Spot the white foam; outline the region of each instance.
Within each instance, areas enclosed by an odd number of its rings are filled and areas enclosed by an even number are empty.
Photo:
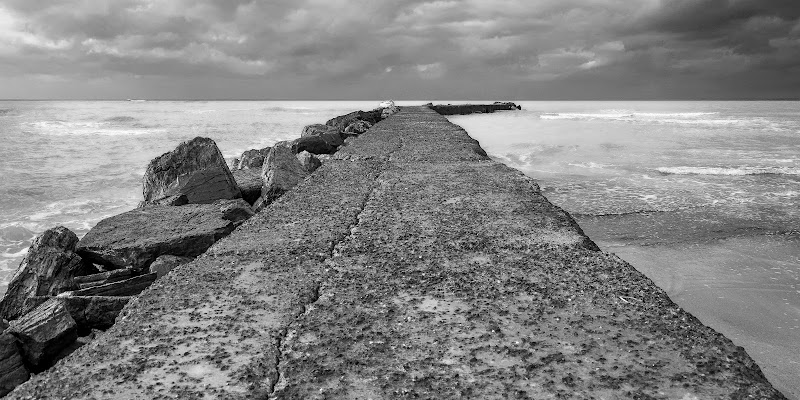
[[[678,167],[662,167],[655,169],[663,174],[674,175],[718,175],[735,176],[758,175],[772,174],[781,175],[800,175],[800,169],[796,168],[780,167],[741,167],[737,168],[723,167],[695,167],[682,166]]]
[[[606,164],[591,162],[586,162],[584,163],[568,163],[569,167],[570,166],[589,169],[605,169],[610,168],[615,166],[611,164]]]
[[[115,127],[117,122],[96,122],[86,121],[80,122],[74,121],[68,122],[55,120],[57,121],[39,121],[24,124],[26,128],[26,132],[50,136],[84,136],[88,135],[111,136],[125,136],[146,135],[166,132],[166,129],[145,127],[137,128],[123,128]]]

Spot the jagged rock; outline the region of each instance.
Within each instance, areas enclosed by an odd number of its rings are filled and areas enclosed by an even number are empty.
[[[308,174],[307,170],[296,157],[292,149],[286,146],[274,146],[266,157],[262,171],[262,177],[264,184],[262,191],[262,199],[268,204],[304,180]],[[310,136],[307,138],[319,138],[316,136]]]
[[[95,271],[92,265],[83,261],[81,257],[75,252],[78,239],[75,234],[63,226],[47,230],[35,238],[25,257],[10,282],[7,290],[0,304],[0,316],[9,320],[15,319],[21,315],[25,299],[33,296],[54,295],[73,288],[73,278],[77,276],[90,273]]]
[[[260,197],[263,184],[260,169],[252,168],[254,169],[245,169],[233,171],[233,175],[240,190],[243,198],[247,203],[252,204]]]
[[[328,125],[322,124],[311,124],[313,125],[308,125],[303,128],[301,135],[301,137],[317,135],[328,131],[332,129],[332,127]]]
[[[71,296],[132,296],[140,293],[154,282],[157,278],[155,273],[149,273],[124,280],[78,290],[71,292]]]
[[[345,133],[355,134],[357,135],[365,133],[372,125],[370,122],[362,120],[357,120],[348,125],[344,130]]]
[[[127,279],[131,277],[135,274],[135,270],[128,268],[120,269],[74,278],[76,289],[84,289],[90,287],[102,285]]]
[[[8,332],[15,336],[21,345],[23,356],[33,372],[38,372],[52,365],[56,361],[52,358],[77,339],[77,325],[64,304],[59,298],[54,298],[42,304],[18,319],[11,322]]]
[[[229,168],[232,172],[237,169],[240,162],[239,158],[234,158],[228,163]]]
[[[244,199],[236,199],[234,200],[219,200],[213,204],[218,206],[223,218],[232,222],[237,226],[239,226],[255,214],[249,204]]]
[[[356,121],[361,120],[366,121],[373,125],[381,120],[381,109],[378,109],[370,111],[356,111],[340,116],[334,118],[327,121],[326,125],[334,127],[339,131],[343,131],[350,125]]]
[[[297,158],[307,171],[310,173],[317,169],[317,168],[321,166],[321,161],[314,155],[306,151],[302,151],[296,155]]]
[[[303,151],[307,151],[313,154],[331,154],[335,152],[338,147],[345,143],[344,142],[338,132],[328,132],[317,135],[308,136],[297,139],[293,142],[292,149],[293,153],[297,154]]]
[[[101,221],[84,236],[77,245],[76,252],[85,259],[110,269],[117,269],[129,267],[139,270],[148,267],[151,262],[161,255],[167,254],[194,257],[202,253],[218,240],[230,233],[241,220],[237,219],[239,214],[229,215],[230,204],[226,202],[214,204],[190,204],[179,207],[161,206],[148,206],[107,218]]]
[[[29,379],[30,374],[25,366],[15,337],[9,333],[2,333],[0,336],[0,397],[4,396],[16,387]]]
[[[173,269],[178,266],[191,262],[194,258],[168,255],[164,255],[159,257],[150,265],[149,270],[150,273],[155,273],[158,279],[164,276]]]
[[[145,203],[150,204],[160,199],[182,194],[186,195],[188,203],[195,204],[211,203],[220,199],[231,199],[240,197],[240,193],[235,181],[221,153],[212,139],[197,137],[189,141],[181,143],[175,150],[164,154],[152,160],[149,164],[143,180],[143,195]]]
[[[110,328],[114,323],[117,316],[133,296],[85,296],[51,297],[42,296],[30,298],[26,302],[26,306],[33,309],[46,302],[53,299],[63,303],[77,325],[79,335],[84,335],[89,333],[96,329],[104,330]]]
[[[243,152],[235,169],[238,170],[253,168],[258,168],[262,167],[265,157],[269,150],[269,147],[261,149],[253,149]]]

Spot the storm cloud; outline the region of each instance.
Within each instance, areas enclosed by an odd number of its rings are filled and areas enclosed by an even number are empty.
[[[124,0],[5,0],[0,6],[0,94],[1,98],[158,98],[353,99],[589,99],[792,98],[800,96],[800,9],[794,0],[516,0],[372,1]]]

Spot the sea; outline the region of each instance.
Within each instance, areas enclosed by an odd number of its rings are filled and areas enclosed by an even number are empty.
[[[800,101],[721,102],[712,101],[522,102],[522,110],[448,117],[478,140],[491,157],[535,178],[547,198],[573,215],[584,230],[605,251],[615,253],[649,277],[681,306],[746,349],[774,385],[792,400],[800,397],[800,292]],[[149,160],[172,149],[180,142],[200,135],[214,139],[228,160],[247,150],[298,137],[303,127],[355,110],[376,108],[380,100],[358,101],[0,101],[0,293],[19,264],[36,234],[62,224],[81,236],[103,218],[133,209],[141,199],[141,179]],[[430,101],[396,102],[401,106]],[[441,100],[434,103],[467,103]]]

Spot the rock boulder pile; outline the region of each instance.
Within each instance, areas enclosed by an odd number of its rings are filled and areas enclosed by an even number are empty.
[[[214,140],[198,137],[180,144],[175,149],[152,160],[143,178],[143,200],[136,209],[102,220],[81,239],[65,227],[52,228],[39,235],[33,242],[0,303],[1,328],[0,341],[0,397],[28,379],[31,373],[41,372],[92,339],[97,331],[110,328],[127,303],[158,279],[194,259],[261,209],[300,183],[348,140],[364,133],[385,115],[383,107],[368,112],[358,111],[334,118],[326,123],[306,126],[297,140],[277,143],[271,147],[246,151],[228,166]],[[392,113],[398,109],[391,103]]]

